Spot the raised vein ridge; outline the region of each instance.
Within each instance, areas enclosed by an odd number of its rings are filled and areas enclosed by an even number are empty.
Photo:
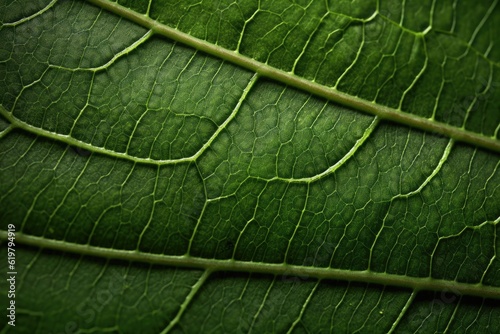
[[[221,271],[251,272],[278,275],[298,276],[306,278],[343,280],[402,287],[414,290],[448,291],[452,293],[475,296],[485,298],[500,299],[500,287],[484,285],[480,283],[474,284],[458,282],[449,280],[407,276],[375,272],[367,270],[363,271],[353,271],[341,269],[318,267],[309,267],[297,265],[290,265],[283,263],[270,263],[252,262],[229,259],[228,260],[200,258],[187,255],[180,256],[146,253],[135,250],[120,250],[94,246],[71,243],[63,241],[16,233],[16,240],[21,244],[67,252],[104,258],[173,266],[205,269],[210,272]],[[7,231],[0,231],[0,239],[7,240]]]
[[[353,96],[297,76],[291,73],[280,70],[243,55],[189,35],[160,23],[149,17],[113,2],[106,0],[87,0],[91,3],[151,30],[157,34],[179,42],[257,73],[261,76],[267,77],[290,86],[298,88],[313,94],[366,113],[372,114],[381,118],[426,131],[444,135],[458,141],[485,148],[500,153],[500,142],[493,137],[488,137],[481,134],[407,113]]]

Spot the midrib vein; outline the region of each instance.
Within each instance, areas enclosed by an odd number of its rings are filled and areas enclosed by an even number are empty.
[[[147,16],[133,11],[116,3],[105,0],[86,0],[93,4],[127,19],[151,30],[155,33],[184,44],[252,71],[258,74],[310,93],[363,112],[375,115],[382,119],[388,120],[415,128],[449,137],[457,141],[464,142],[491,150],[500,153],[500,141],[483,135],[407,113],[356,97],[308,80],[278,69],[222,47],[194,37],[175,29],[162,24]]]
[[[445,291],[451,293],[488,298],[500,299],[500,287],[495,287],[478,284],[470,284],[440,279],[422,278],[366,271],[356,271],[319,267],[308,267],[297,265],[267,263],[232,260],[209,259],[189,256],[180,256],[146,253],[135,251],[112,249],[94,246],[77,244],[68,242],[23,234],[18,232],[15,240],[20,244],[66,252],[111,259],[162,265],[204,269],[210,272],[221,271],[228,271],[258,273],[277,275],[297,276],[307,278],[344,280],[408,288],[417,291],[425,290],[438,291]],[[7,240],[7,232],[0,229],[0,239]]]

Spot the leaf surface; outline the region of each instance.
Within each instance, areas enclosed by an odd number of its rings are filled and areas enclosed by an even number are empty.
[[[3,332],[47,333],[116,332],[130,333],[203,332],[345,332],[349,333],[424,332],[495,332],[500,326],[500,264],[498,256],[500,224],[500,116],[498,27],[500,20],[499,1],[450,2],[342,1],[260,1],[256,2],[204,1],[0,1],[0,237],[5,247],[8,243],[8,223],[16,226],[16,328],[2,318]],[[7,284],[2,284],[2,305],[8,305]],[[1,272],[9,272],[7,261],[1,260]],[[2,258],[7,260],[7,247],[1,248]]]

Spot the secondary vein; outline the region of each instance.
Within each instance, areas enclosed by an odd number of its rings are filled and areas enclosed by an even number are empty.
[[[382,119],[388,120],[423,130],[447,136],[457,141],[471,144],[500,153],[500,141],[493,137],[489,137],[447,124],[407,113],[353,96],[284,71],[245,56],[239,53],[202,40],[160,23],[149,17],[113,2],[106,0],[87,0],[91,3],[102,8],[136,23],[151,30],[155,33],[184,44],[242,67],[287,85],[301,89],[310,93],[363,112],[375,115]]]

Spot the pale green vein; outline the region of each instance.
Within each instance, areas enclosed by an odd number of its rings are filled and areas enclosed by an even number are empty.
[[[494,232],[492,246],[493,244],[493,251],[494,255],[491,257],[489,262],[482,276],[481,277],[480,282],[482,283],[486,275],[489,271],[497,257],[497,255],[498,249],[494,246],[497,245],[497,233],[495,228]],[[499,223],[500,219],[500,217],[499,217],[492,223],[495,225]]]
[[[48,10],[55,5],[58,1],[59,0],[52,0],[49,4],[37,12],[31,15],[14,22],[2,22],[2,26],[6,26],[7,27],[12,26],[16,26],[31,20],[42,14]]]
[[[89,163],[92,159],[87,159],[84,166],[81,169],[79,174],[74,179],[72,183],[65,192],[63,198],[61,199],[56,207],[49,216],[48,221],[52,221],[60,209],[67,204],[68,197],[77,192],[75,189],[77,185],[81,180],[84,173],[87,171]],[[68,147],[61,156],[57,164],[54,168],[55,169],[57,168],[61,160],[63,160],[68,151]],[[23,222],[23,226],[27,219],[30,214],[27,213]],[[47,224],[44,230],[44,235],[50,225]],[[32,203],[35,204],[35,202]],[[70,226],[71,228],[71,223]]]
[[[260,192],[257,196],[257,202],[254,208],[252,217],[247,221],[245,225],[241,230],[234,245],[233,253],[231,258],[235,259],[237,249],[240,245],[240,241],[252,221],[255,221],[258,211],[261,206],[261,198],[263,198],[262,194],[266,191],[267,185],[266,183],[266,186],[262,188]],[[195,230],[197,230],[197,228],[201,221],[202,216],[200,216],[199,220],[198,218],[198,223]],[[193,235],[190,240],[194,240],[194,232]],[[191,246],[191,241],[190,243],[190,247],[187,249],[190,250]],[[286,189],[283,195],[283,197],[286,192]]]
[[[118,152],[101,147],[95,146],[91,144],[81,141],[70,136],[49,131],[29,124],[20,120],[15,117],[0,104],[0,115],[4,116],[12,125],[14,127],[20,128],[40,136],[58,140],[74,146],[82,148],[93,152],[100,153],[113,157],[129,160],[134,162],[159,165],[166,165],[187,162],[193,162],[203,153],[234,118],[238,112],[243,102],[253,86],[257,81],[259,77],[259,74],[254,74],[247,85],[234,109],[233,109],[231,113],[197,152],[191,156],[177,159],[160,159],[144,158],[132,156],[126,153]]]
[[[358,61],[360,55],[361,55],[365,42],[365,25],[363,25],[362,39],[358,48],[355,58],[352,62],[344,71],[339,77],[336,82],[333,88],[335,90],[337,90],[337,88],[340,82],[354,66]]]
[[[298,178],[294,178],[272,177],[269,181],[279,180],[292,183],[309,183],[314,182],[334,172],[353,156],[356,152],[366,141],[374,130],[378,124],[380,120],[378,117],[375,117],[369,127],[365,131],[362,136],[358,139],[351,149],[338,161],[327,169],[320,173],[310,177]]]
[[[50,184],[50,182],[49,182],[42,188],[37,193],[32,201],[30,206],[25,215],[22,222],[21,223],[21,229],[23,229],[28,220],[29,217],[34,209],[37,202],[39,198],[45,191],[45,190],[49,188]],[[56,170],[60,165],[64,157],[66,152],[60,156],[54,166],[54,170]],[[30,150],[34,149],[35,140],[33,140],[25,154]],[[31,181],[34,182],[39,182],[38,178],[39,178],[41,173],[39,173],[36,178]]]
[[[23,289],[26,284],[29,284],[27,279],[26,279],[32,269],[35,265],[39,259],[43,252],[41,249],[39,249],[26,266],[22,273],[20,273],[16,282],[16,288],[20,290]],[[37,313],[39,312],[35,312],[33,313]]]
[[[155,182],[154,187],[151,193],[151,197],[153,201],[153,204],[150,213],[148,221],[145,226],[142,230],[139,236],[139,239],[137,243],[137,247],[136,250],[140,250],[139,249],[142,243],[143,238],[146,232],[150,227],[150,226],[153,221],[155,211],[157,203],[161,201],[156,199],[157,190],[158,186],[158,181],[160,177],[159,175],[160,173],[160,169],[158,166],[156,173]]]
[[[392,201],[399,198],[405,198],[410,197],[421,192],[423,188],[427,186],[432,179],[438,174],[445,162],[446,162],[451,151],[454,143],[454,139],[450,139],[444,151],[440,160],[437,165],[433,171],[426,179],[417,189],[404,194],[398,194],[391,198],[391,202]]]
[[[434,21],[435,10],[436,4],[436,0],[433,0],[432,3],[429,15],[429,24],[427,28],[425,29],[423,33],[425,34],[432,29],[433,25],[434,25],[433,21]]]
[[[422,40],[422,44],[424,49],[424,52],[426,55],[423,66],[422,67],[411,83],[406,89],[403,93],[398,106],[398,110],[402,111],[402,106],[405,99],[407,95],[413,88],[424,74],[427,68],[428,64],[429,57],[427,55],[427,46],[424,38],[418,35],[414,38],[420,39]],[[428,120],[435,122],[434,117],[434,111],[432,117]],[[436,101],[434,109],[437,107],[437,101]],[[398,42],[399,43],[400,39]]]
[[[262,312],[264,308],[264,306],[267,300],[276,281],[276,276],[271,282],[267,289],[263,299],[259,306],[259,307],[256,313],[254,314],[252,322],[248,331],[248,333],[251,333],[257,319]]]
[[[431,259],[433,258],[442,240],[457,238],[458,237],[468,230],[479,230],[487,225],[492,225],[495,227],[500,221],[500,216],[496,220],[492,221],[485,221],[480,224],[472,226],[466,226],[456,233],[451,234],[444,236],[440,236],[431,254]],[[494,255],[490,259],[490,261],[483,274],[480,280],[481,284],[489,270],[491,265],[496,258],[497,249],[495,248],[496,242],[496,229],[493,229],[493,238],[495,242],[493,244],[494,250],[493,248]],[[435,270],[433,269],[434,265],[434,261],[431,261],[430,265],[430,269],[429,269],[431,273]]]
[[[212,143],[222,130],[224,130],[228,124],[228,123],[232,121],[241,107],[243,102],[250,91],[259,78],[259,74],[254,74],[247,85],[242,94],[237,104],[229,116],[217,129],[211,137],[200,149],[200,150],[191,157],[193,161],[197,159]]]
[[[395,109],[376,104],[311,81],[262,63],[233,51],[194,37],[175,29],[162,24],[148,17],[133,11],[116,3],[105,0],[88,0],[89,2],[152,30],[156,33],[222,59],[253,71],[261,75],[303,90],[310,93],[373,115],[409,126],[447,136],[461,142],[465,142],[495,151],[500,153],[500,142],[493,137],[486,136],[432,120],[399,111]]]
[[[252,21],[260,10],[260,1],[258,1],[258,6],[257,8],[250,17],[246,20],[245,21],[242,28],[242,31],[239,38],[236,48],[236,52],[239,52],[239,48],[240,48],[243,36],[244,36],[247,25]]]
[[[384,310],[383,311],[383,307],[381,310],[381,304],[383,301],[384,295],[386,291],[385,287],[384,287],[378,297],[377,302],[371,309],[362,325],[356,329],[355,333],[362,333],[362,329],[366,327],[373,318],[372,314],[378,310],[379,310],[378,314],[382,315]],[[367,293],[371,293],[366,288],[364,292],[363,299],[363,301]]]
[[[288,334],[293,332],[294,329],[301,320],[306,309],[312,298],[312,297],[314,294],[321,281],[319,280],[318,280],[308,296],[306,300],[302,306],[301,310],[298,317],[295,320],[287,332]]]
[[[14,128],[12,127],[14,126],[10,125],[4,129],[0,131],[0,139],[2,138],[10,132]]]
[[[186,297],[184,301],[181,305],[179,310],[175,317],[169,324],[160,334],[165,334],[169,332],[179,321],[181,319],[182,315],[185,311],[193,299],[196,294],[202,286],[209,276],[211,272],[210,270],[205,270],[204,272],[198,280],[193,286],[190,292]]]
[[[498,4],[498,0],[495,0],[488,9],[487,13],[485,15],[481,21],[476,28],[469,41],[468,44],[471,45],[473,44],[476,37],[478,33],[484,25],[487,20],[491,15],[494,9],[497,5]]]
[[[403,17],[401,16],[400,22],[396,22],[386,16],[381,15],[387,22],[393,25],[406,32],[414,35],[418,37],[424,36],[432,31],[433,32],[453,36],[456,40],[467,48],[473,51],[477,55],[482,58],[487,62],[494,65],[499,66],[498,62],[496,62],[488,58],[488,54],[479,50],[467,41],[464,40],[456,35],[455,27],[456,25],[456,19],[455,15],[456,7],[456,2],[453,5],[454,10],[453,27],[448,31],[428,26],[422,31],[416,31],[403,26]]]
[[[27,149],[21,154],[19,156],[16,160],[12,162],[11,166],[15,166],[25,157],[35,144],[36,140],[32,140]],[[18,178],[15,182],[15,183],[8,191],[3,193],[0,197],[0,201],[2,201],[6,198],[13,192],[15,191],[22,179],[23,178]],[[38,177],[38,175],[36,178],[31,180],[31,182],[36,182]],[[0,169],[0,170],[4,171],[4,168]],[[48,184],[43,188],[45,189],[48,185]],[[9,150],[9,151],[13,150],[13,148]]]
[[[307,209],[310,196],[309,197],[310,191],[310,184],[307,184],[307,192],[306,190],[304,205],[301,211],[300,216],[292,234],[288,242],[287,248],[283,257],[284,261],[286,262],[288,258],[288,254],[293,240],[294,240],[298,230],[303,220],[303,216]]]
[[[417,291],[414,290],[411,294],[400,313],[399,313],[398,317],[394,322],[392,325],[390,330],[389,330],[388,334],[394,333],[394,332],[398,325],[405,315],[412,304],[417,294]]]
[[[114,55],[108,62],[99,66],[95,67],[77,67],[73,68],[56,65],[50,64],[49,68],[61,69],[62,70],[75,72],[79,71],[83,71],[98,72],[106,69],[115,63],[117,60],[135,50],[139,46],[148,40],[153,34],[153,30],[148,30],[145,34],[133,43]]]
[[[341,269],[272,263],[250,262],[246,261],[213,259],[185,256],[180,256],[144,253],[133,250],[122,250],[86,245],[77,244],[35,236],[26,235],[18,231],[16,238],[18,243],[36,247],[104,258],[163,265],[204,269],[211,272],[220,271],[250,272],[277,275],[283,275],[307,277],[322,279],[344,280],[408,288],[417,291],[423,290],[440,291],[452,291],[457,294],[469,295],[486,298],[500,299],[500,287],[490,286],[479,283],[473,284],[441,279],[435,279],[428,277],[415,277],[369,271],[353,271]],[[0,230],[0,239],[6,240],[8,236],[6,231]]]
[[[321,26],[321,24],[325,18],[330,14],[327,11],[318,21],[318,23],[315,28],[309,35],[307,40],[300,53],[295,60],[291,70],[290,73],[295,73],[295,69],[297,65],[302,58],[302,57],[307,49],[307,48],[311,42],[311,41],[316,34],[318,30]],[[242,35],[240,36],[243,36],[243,32]]]
[[[199,216],[196,223],[191,236],[189,239],[189,243],[187,248],[186,255],[189,255],[191,251],[192,245],[194,238],[198,231],[198,229],[201,223],[202,217],[204,217],[206,208],[207,208],[209,201],[205,200]],[[208,197],[205,183],[203,181],[203,194],[205,199],[208,199]],[[196,167],[199,175],[202,175],[202,173],[197,165]]]
[[[449,318],[447,325],[443,332],[444,333],[449,333],[450,331],[450,326],[455,318],[457,314],[458,309],[459,310],[462,299],[460,295],[460,299],[455,304],[455,306],[452,314]],[[484,303],[484,301],[481,305],[481,307],[478,312],[478,315]],[[472,323],[474,323],[473,321]],[[476,319],[477,321],[477,318]]]

